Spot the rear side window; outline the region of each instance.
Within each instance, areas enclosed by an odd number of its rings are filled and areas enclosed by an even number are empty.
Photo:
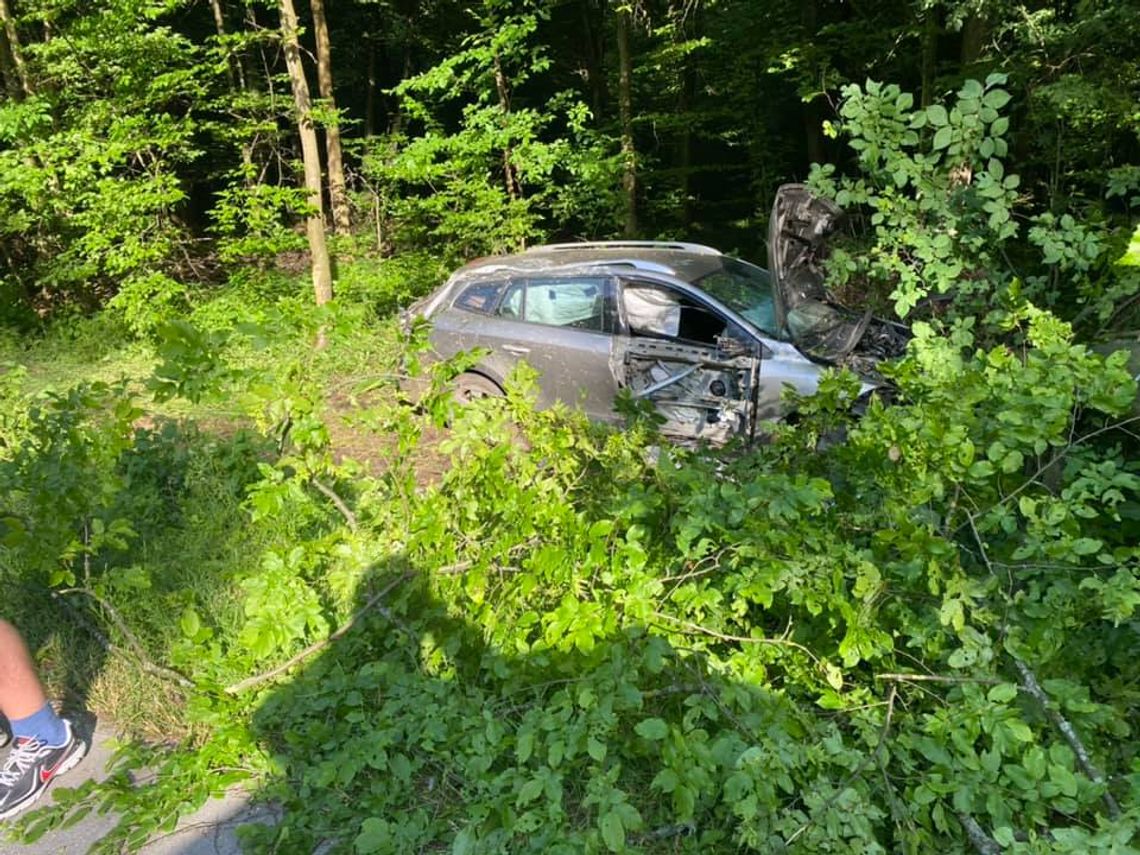
[[[570,278],[535,278],[512,284],[500,307],[499,313],[511,317],[519,317],[530,323],[602,332],[611,331],[612,300],[609,296],[608,279],[594,277]]]
[[[454,303],[454,307],[483,314],[489,314],[493,312],[497,304],[500,293],[504,287],[504,282],[476,282],[464,289]]]

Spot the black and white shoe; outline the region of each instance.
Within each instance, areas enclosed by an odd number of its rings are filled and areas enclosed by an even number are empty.
[[[61,746],[48,746],[37,738],[29,737],[17,738],[0,772],[0,820],[10,818],[35,802],[48,787],[53,779],[74,767],[87,754],[88,744],[76,731],[72,723],[64,718],[67,740]]]

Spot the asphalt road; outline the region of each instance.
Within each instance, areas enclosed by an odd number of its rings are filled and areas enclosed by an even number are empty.
[[[273,822],[273,812],[265,807],[251,807],[247,795],[238,789],[227,794],[225,798],[212,800],[194,815],[184,818],[175,831],[150,843],[139,851],[145,855],[241,855],[235,830],[239,825],[251,822]],[[0,854],[5,855],[82,855],[115,826],[116,817],[92,812],[74,826],[49,832],[34,843],[26,845],[12,842],[0,834]],[[100,724],[96,728],[89,753],[82,762],[52,786],[75,787],[92,778],[102,779],[112,754],[107,742],[115,736],[110,729]],[[51,789],[41,799],[44,804],[50,804],[52,799]]]

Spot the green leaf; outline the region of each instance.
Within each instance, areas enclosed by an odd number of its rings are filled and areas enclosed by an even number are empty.
[[[1011,99],[1010,94],[1004,90],[1000,89],[992,89],[984,95],[983,102],[986,106],[996,110],[999,110],[1007,104]]]
[[[976,99],[982,97],[984,90],[982,83],[975,79],[967,79],[959,92],[959,97],[965,99]]]
[[[1002,683],[991,688],[987,694],[988,700],[994,703],[1007,703],[1015,699],[1019,691],[1015,683]]]
[[[1103,546],[1102,541],[1094,538],[1084,537],[1073,540],[1071,547],[1073,553],[1080,556],[1090,555],[1099,552]]]
[[[201,628],[201,623],[199,617],[193,607],[187,606],[183,611],[180,621],[180,627],[184,635],[192,640],[196,638]]]
[[[636,725],[635,730],[637,734],[646,739],[655,741],[664,739],[668,734],[668,726],[664,720],[655,717],[646,719]]]
[[[932,104],[926,108],[926,116],[928,121],[932,126],[937,127],[947,126],[948,116],[946,108],[939,104]]]
[[[665,768],[658,773],[651,783],[651,788],[667,793],[672,793],[681,780],[673,769]]]
[[[519,734],[516,745],[516,760],[519,765],[525,764],[532,754],[534,746],[535,735],[533,731],[529,730]]]
[[[1051,765],[1049,772],[1049,779],[1056,784],[1063,795],[1070,797],[1076,796],[1078,789],[1078,782],[1076,777],[1068,768],[1058,765]]]
[[[953,136],[953,129],[948,126],[942,126],[936,133],[933,139],[932,148],[936,151],[947,148],[951,144]]]
[[[824,662],[823,667],[826,681],[834,690],[838,691],[842,689],[844,682],[844,678],[842,670],[831,662]]]
[[[527,781],[520,789],[516,801],[516,807],[522,807],[537,799],[544,789],[544,780],[538,776]]]
[[[391,835],[389,823],[383,819],[375,817],[371,817],[364,820],[360,827],[360,831],[354,841],[354,848],[357,853],[371,853],[386,850],[391,842]]]
[[[625,846],[625,829],[620,814],[611,809],[600,817],[599,826],[604,843],[611,852],[621,852]]]

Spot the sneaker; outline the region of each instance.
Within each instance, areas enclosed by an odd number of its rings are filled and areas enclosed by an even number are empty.
[[[40,797],[55,777],[73,768],[86,754],[89,745],[75,731],[71,721],[63,719],[68,738],[63,745],[55,747],[48,746],[35,737],[21,737],[16,740],[0,772],[0,820],[7,819],[28,807]]]

